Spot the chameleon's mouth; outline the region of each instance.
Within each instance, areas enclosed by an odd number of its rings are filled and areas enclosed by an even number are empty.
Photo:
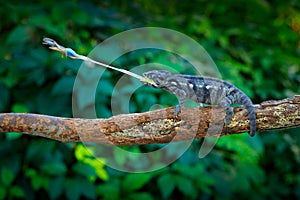
[[[142,80],[141,81],[141,82],[149,86],[155,87],[159,87],[158,86],[152,79],[146,77]]]

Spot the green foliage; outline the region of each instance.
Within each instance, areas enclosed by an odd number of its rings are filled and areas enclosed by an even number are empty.
[[[174,29],[191,37],[204,46],[216,63],[224,79],[233,83],[245,92],[257,103],[264,100],[285,98],[299,93],[300,77],[299,45],[300,21],[300,3],[292,0],[271,2],[259,0],[251,0],[242,2],[230,1],[203,1],[183,2],[178,0],[154,2],[137,0],[130,3],[123,1],[91,1],[87,2],[78,0],[66,2],[48,1],[36,1],[32,3],[19,1],[0,3],[0,19],[6,19],[0,22],[1,61],[0,74],[0,112],[25,112],[72,117],[72,95],[77,94],[72,88],[81,62],[64,58],[40,45],[43,36],[52,37],[61,44],[76,49],[79,53],[86,54],[101,41],[122,31],[137,27],[152,26]],[[272,198],[300,199],[299,151],[299,128],[282,131],[273,131],[250,138],[246,135],[222,137],[212,152],[202,159],[198,158],[201,141],[194,141],[190,148],[176,162],[165,168],[155,172],[139,174],[122,173],[105,166],[106,158],[94,158],[91,149],[79,144],[63,144],[49,140],[15,133],[0,134],[0,199],[14,199],[18,198],[35,199],[45,198],[50,199],[178,199],[231,199],[235,198],[258,199]],[[155,62],[169,66],[183,73],[193,73],[189,66],[173,54],[154,50],[139,50],[123,55],[112,63],[116,66],[129,69],[139,65]],[[144,86],[137,90],[130,100],[129,112],[143,112],[149,110],[156,103],[166,107],[178,104],[175,97],[163,91]],[[112,115],[111,106],[111,97],[121,73],[107,70],[102,77],[96,91],[96,108],[98,117],[108,117]],[[86,87],[76,99],[75,106],[83,110],[90,110],[92,100],[88,96],[90,87]],[[135,80],[129,80],[130,84],[122,87],[117,91],[120,96],[130,94],[140,83]],[[150,152],[159,147],[155,145],[146,145],[142,147],[122,148],[134,152]],[[117,151],[113,154],[117,163],[130,165],[130,162]],[[97,76],[96,69],[86,72],[91,80]],[[126,110],[128,106],[117,102],[118,110]],[[102,60],[106,59],[114,48],[108,49]]]
[[[108,179],[108,176],[104,168],[104,166],[105,160],[100,158],[95,159],[95,158],[92,153],[92,150],[82,145],[78,145],[75,151],[75,155],[78,160],[82,162],[77,164],[73,167],[78,173],[83,175],[92,180],[95,180],[97,176],[101,179],[106,180]]]
[[[122,181],[122,185],[128,192],[133,191],[134,191],[141,188],[144,185],[150,180],[151,176],[150,174],[145,173],[143,174],[131,174],[127,175],[123,182]]]
[[[15,177],[14,178],[14,173],[10,170],[6,168],[2,168],[1,173],[1,182],[4,186],[8,186],[11,185],[11,184]]]

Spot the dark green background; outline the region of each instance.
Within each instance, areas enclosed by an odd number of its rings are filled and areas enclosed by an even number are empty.
[[[25,112],[72,117],[71,98],[74,80],[81,62],[63,58],[57,53],[50,51],[41,45],[41,39],[45,36],[53,38],[66,46],[72,47],[82,54],[88,54],[91,49],[102,41],[120,32],[134,28],[152,26],[168,28],[181,32],[196,40],[208,51],[215,61],[224,79],[230,81],[247,93],[255,103],[267,100],[289,97],[300,93],[300,2],[295,0],[277,1],[249,0],[245,1],[191,1],[184,3],[180,1],[112,1],[36,1],[24,3],[20,0],[0,3],[0,53],[1,57],[0,74],[0,112]],[[170,199],[227,199],[238,198],[275,199],[300,198],[300,144],[299,128],[263,133],[251,138],[246,134],[221,138],[212,152],[202,160],[197,157],[201,141],[195,141],[186,153],[170,166],[152,173],[132,174],[117,171],[103,165],[88,154],[80,143],[64,144],[41,138],[12,133],[0,134],[0,199],[26,198],[31,199],[55,199],[59,198],[76,199],[155,199],[159,198]],[[144,92],[139,91],[132,99],[130,112],[144,112],[155,102],[167,106],[174,105],[175,98],[165,92],[144,87]],[[107,117],[111,116],[110,103],[110,96],[115,83],[121,75],[117,72],[107,71],[102,85],[97,91],[97,110],[101,112],[98,117]],[[145,55],[141,52],[137,52],[124,59],[118,59],[114,64],[129,69],[140,64],[157,61],[172,65],[167,56],[160,52]],[[160,146],[154,145],[144,145],[127,148],[135,152],[148,152]],[[118,162],[126,162],[116,155]]]

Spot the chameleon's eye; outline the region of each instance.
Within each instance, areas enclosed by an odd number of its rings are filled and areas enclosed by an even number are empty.
[[[160,76],[155,76],[155,79],[160,82],[164,80],[164,78]]]

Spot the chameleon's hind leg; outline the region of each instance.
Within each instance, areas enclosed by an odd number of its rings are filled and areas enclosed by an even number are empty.
[[[180,98],[179,103],[175,108],[174,115],[175,116],[177,117],[179,112],[180,112],[184,105],[185,100],[182,99],[182,101]]]
[[[181,107],[178,103],[178,105],[176,105],[174,113],[174,117],[175,115],[177,118],[179,111],[180,113]]]
[[[231,108],[230,100],[226,98],[224,98],[220,103],[220,105],[224,110],[226,114],[225,121],[225,123],[226,125],[230,124],[232,118],[234,113],[233,110],[232,106]]]

